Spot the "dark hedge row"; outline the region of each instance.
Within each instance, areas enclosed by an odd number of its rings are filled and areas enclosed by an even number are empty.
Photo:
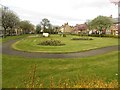
[[[65,44],[58,40],[56,40],[50,39],[52,40],[47,40],[40,43],[37,45],[39,45],[52,46],[60,46],[65,45]]]
[[[70,40],[94,40],[91,38],[85,37],[87,38],[84,37],[82,38],[73,38]]]

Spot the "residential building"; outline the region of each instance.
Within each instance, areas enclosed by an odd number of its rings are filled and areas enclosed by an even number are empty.
[[[87,24],[85,23],[83,24],[76,24],[76,26],[74,26],[74,28],[72,32],[74,34],[84,34],[88,33],[88,31]]]
[[[120,33],[120,27],[119,29],[120,25],[120,18],[112,18],[112,14],[111,17],[113,21],[113,24],[110,28],[111,34],[114,35],[119,35]]]
[[[73,30],[73,26],[71,26],[67,23],[66,23],[60,27],[59,32],[66,33],[71,33]]]

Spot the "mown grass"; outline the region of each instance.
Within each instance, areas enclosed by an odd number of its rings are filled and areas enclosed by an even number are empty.
[[[87,76],[78,76],[76,80],[72,81],[70,80],[72,79],[67,78],[61,79],[56,83],[54,83],[54,79],[52,76],[49,81],[48,79],[49,84],[48,88],[118,88],[118,82],[117,80],[113,80],[108,82],[107,80],[107,83],[105,78],[103,78],[96,76],[90,76],[92,77],[85,75]],[[23,84],[25,87],[26,88],[31,88],[29,89],[34,88],[45,88],[46,86],[44,85],[44,81],[40,79],[40,78],[36,76],[36,63],[28,74],[26,78],[26,80],[24,80]]]
[[[92,80],[94,76],[95,75],[101,78],[106,78],[106,82],[113,80],[117,80],[118,78],[117,73],[118,75],[118,52],[116,51],[101,55],[96,56],[92,57],[80,58],[60,59],[44,59],[38,58],[38,59],[19,57],[17,56],[3,55],[2,67],[3,73],[3,88],[13,88],[18,87],[22,88],[25,87],[24,82],[28,77],[27,78],[28,73],[31,69],[31,65],[32,67],[35,63],[37,65],[36,72],[36,76],[40,78],[40,80],[44,82],[44,88],[49,87],[50,82],[50,78],[53,77],[54,83],[56,86],[60,79],[63,80],[67,79],[69,78],[71,82],[73,82],[80,79],[77,78],[80,76],[88,76],[89,79]]]
[[[23,38],[31,35],[29,34],[24,34],[24,35],[12,36],[8,36],[5,38],[0,38],[0,42],[7,42],[7,41],[16,39]]]
[[[2,87],[2,54],[0,54],[0,87]],[[0,51],[1,52],[1,50]],[[1,49],[1,48],[0,48]]]
[[[118,45],[118,39],[116,38],[109,38],[93,37],[92,36],[93,40],[71,40],[72,38],[79,37],[79,36],[66,35],[68,36],[66,37],[61,37],[58,35],[51,35],[51,36],[47,38],[43,37],[26,38],[21,40],[17,42],[12,45],[14,49],[21,50],[21,51],[34,52],[39,52],[54,53],[62,53],[75,52],[88,50],[93,49],[104,47],[108,46],[117,45]],[[49,46],[37,45],[40,43],[46,40],[51,40],[49,39],[58,40],[65,44],[66,45],[60,46]]]

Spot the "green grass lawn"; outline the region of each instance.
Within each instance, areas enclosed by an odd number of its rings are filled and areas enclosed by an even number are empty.
[[[37,66],[36,75],[38,78],[39,76],[41,81],[44,81],[44,86],[49,88],[50,78],[53,77],[55,83],[57,83],[60,79],[64,80],[67,78],[68,78],[73,82],[77,80],[79,76],[88,76],[88,78],[92,80],[92,79],[94,76],[95,75],[101,78],[107,78],[107,81],[116,80],[118,79],[118,76],[115,74],[118,74],[118,51],[114,51],[106,54],[94,56],[94,57],[79,58],[61,59],[44,59],[40,58],[36,59],[30,58],[26,58],[18,56],[13,56],[2,54],[4,55],[0,55],[0,59],[2,56],[2,80],[3,88],[13,88],[18,87],[24,88],[24,80],[28,79],[28,73],[32,70],[31,67],[32,66],[36,64]],[[24,38],[24,39],[15,45],[15,47],[20,48],[27,50],[41,50],[42,47],[44,52],[45,51],[49,48],[50,51],[48,52],[56,52],[56,51],[61,49],[63,53],[63,51],[72,51],[76,49],[83,50],[86,48],[88,49],[92,47],[96,47],[98,48],[106,46],[117,45],[118,43],[117,39],[115,38],[103,38],[91,37],[95,40],[91,41],[70,41],[71,37],[72,38],[77,36],[74,36],[60,37],[56,35],[54,37],[53,35],[49,38],[25,38],[25,37],[29,35],[25,35],[21,36],[11,36],[3,39],[1,42],[5,42],[18,38]],[[56,38],[58,41],[59,39],[66,44],[65,46],[61,47],[60,46],[56,47],[42,46],[37,46],[36,44],[44,40],[50,39],[51,38]],[[1,61],[0,64],[1,66]],[[79,43],[79,47],[78,45]]]
[[[24,87],[23,80],[27,79],[28,78],[27,75],[28,72],[31,71],[31,65],[32,67],[35,63],[37,65],[36,76],[40,77],[40,80],[44,80],[44,86],[46,87],[48,86],[50,82],[50,78],[52,77],[54,78],[54,82],[58,82],[58,80],[62,79],[69,78],[72,82],[76,80],[78,75],[83,76],[88,76],[90,80],[92,75],[96,75],[100,77],[100,78],[104,77],[107,78],[108,81],[113,80],[117,80],[117,77],[119,77],[115,74],[118,74],[118,52],[116,51],[102,55],[95,56],[93,57],[79,58],[61,59],[39,59],[41,58],[36,59],[19,57],[17,56],[3,55],[2,67],[3,75],[3,88],[7,88]]]
[[[108,46],[117,45],[118,45],[118,39],[116,38],[107,38],[93,37],[92,36],[93,40],[71,40],[71,38],[78,37],[80,36],[77,36],[67,35],[67,37],[61,37],[58,35],[51,35],[51,36],[47,38],[43,37],[26,38],[21,40],[17,42],[12,45],[14,49],[21,50],[21,51],[36,52],[40,52],[55,53],[60,53],[75,52],[88,50],[93,49],[104,47]],[[67,45],[59,46],[49,46],[37,45],[41,42],[46,40],[50,40],[51,39],[59,40],[63,43]]]
[[[8,36],[5,38],[0,38],[0,42],[7,42],[7,41],[16,39],[23,38],[31,35],[29,34],[24,34],[24,35],[12,36]]]
[[[0,87],[2,87],[2,55],[0,53]]]

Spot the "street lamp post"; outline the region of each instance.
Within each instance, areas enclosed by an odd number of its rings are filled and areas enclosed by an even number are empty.
[[[119,13],[120,5],[120,0],[110,0],[110,2],[116,5],[118,5],[118,21],[120,17],[120,11]]]

